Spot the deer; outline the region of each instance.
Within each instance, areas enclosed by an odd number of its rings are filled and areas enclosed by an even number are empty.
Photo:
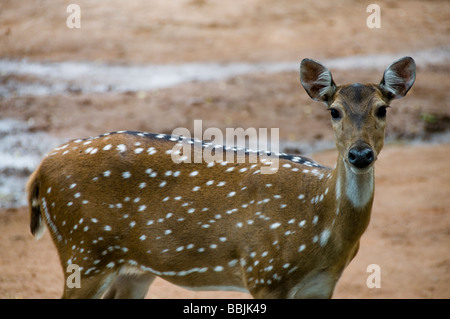
[[[118,131],[70,141],[50,151],[30,177],[27,186],[31,233],[39,239],[47,228],[57,249],[63,270],[72,265],[79,266],[80,286],[74,287],[65,283],[62,298],[144,298],[155,278],[159,277],[181,287],[194,290],[217,290],[246,292],[254,298],[331,298],[341,274],[358,252],[361,237],[369,225],[375,190],[374,164],[384,144],[387,109],[392,101],[405,96],[415,81],[415,61],[410,57],[403,57],[387,67],[379,84],[348,84],[337,87],[328,68],[311,59],[302,59],[300,66],[300,82],[312,100],[323,103],[330,114],[338,154],[335,168],[323,166],[306,157],[272,152],[260,152],[255,162],[236,160],[250,157],[251,150],[239,153],[236,148],[213,146],[214,151],[226,149],[234,154],[233,160],[220,160],[189,163],[171,160],[177,145],[193,145],[196,141],[180,136],[132,131]],[[263,174],[261,170],[276,159],[279,163],[276,172]],[[191,148],[193,154],[212,146],[204,141],[199,148]],[[71,273],[65,272],[66,282]]]

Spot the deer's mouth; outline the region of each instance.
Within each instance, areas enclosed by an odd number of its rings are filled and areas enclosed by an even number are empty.
[[[347,168],[350,169],[351,172],[355,174],[366,174],[372,172],[373,168],[373,165],[371,165],[365,168],[357,168],[352,165],[347,163],[347,161],[344,161]]]

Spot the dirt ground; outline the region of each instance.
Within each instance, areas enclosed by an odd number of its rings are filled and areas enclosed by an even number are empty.
[[[381,12],[381,29],[371,29],[366,26],[368,1],[278,1],[262,0],[239,1],[187,0],[69,1],[41,0],[24,5],[20,1],[7,0],[0,2],[0,58],[40,61],[95,61],[124,64],[154,63],[291,61],[309,57],[317,60],[348,56],[393,53],[403,55],[430,48],[450,46],[450,1],[379,1]],[[450,151],[450,68],[447,62],[433,65],[418,65],[416,83],[406,98],[394,102],[388,112],[387,143],[376,164],[376,192],[371,222],[361,241],[360,251],[338,282],[334,298],[450,298],[450,171],[448,167]],[[183,127],[193,130],[193,120],[202,119],[204,128],[216,127],[224,131],[228,127],[280,128],[280,139],[289,145],[285,152],[305,153],[299,141],[313,145],[334,140],[328,115],[323,106],[310,100],[299,83],[297,71],[271,74],[256,73],[219,81],[187,83],[155,91],[94,94],[76,92],[47,96],[16,96],[0,98],[0,119],[11,118],[27,122],[30,132],[43,132],[62,139],[93,136],[109,131],[126,130],[171,133],[174,128]],[[58,298],[62,293],[63,275],[55,249],[48,233],[38,242],[29,233],[28,211],[26,207],[0,208],[0,298]],[[251,298],[247,294],[226,292],[191,292],[158,279],[151,288],[147,298]],[[331,70],[336,83],[381,81],[383,70]],[[81,7],[81,29],[66,28],[67,5],[75,1]],[[379,265],[381,270],[381,288],[367,288],[366,281],[370,274],[366,268],[372,264]],[[333,166],[337,155],[334,150],[307,154],[319,162]],[[8,76],[0,71],[0,86],[12,80],[28,82],[36,79]]]

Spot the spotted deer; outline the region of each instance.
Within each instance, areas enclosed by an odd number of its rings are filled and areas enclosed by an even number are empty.
[[[195,144],[193,140],[179,136],[126,131],[110,133],[91,138],[73,140],[51,151],[30,178],[28,188],[32,234],[40,238],[46,225],[56,246],[64,271],[70,265],[78,265],[80,273],[80,288],[64,285],[63,298],[144,298],[156,275],[181,287],[197,290],[234,290],[247,292],[256,298],[330,298],[343,271],[358,251],[360,239],[368,225],[374,196],[374,164],[383,146],[386,122],[386,110],[392,100],[405,96],[415,81],[415,61],[408,56],[391,63],[379,84],[356,84],[336,86],[328,69],[313,60],[305,59],[301,62],[300,81],[310,97],[325,104],[330,112],[338,153],[337,163],[334,168],[325,167],[303,157],[276,153],[258,153],[257,162],[237,161],[238,156],[247,160],[251,151],[240,152],[232,147],[234,161],[221,160],[197,163],[175,162],[171,155],[176,145]],[[273,174],[262,174],[262,168],[276,159],[279,163]],[[198,148],[192,148],[192,152],[203,151],[212,145],[204,143]],[[214,152],[223,146],[213,146]],[[65,272],[66,280],[71,273]]]

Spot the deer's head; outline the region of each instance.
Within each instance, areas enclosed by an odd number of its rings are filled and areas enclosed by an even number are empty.
[[[380,84],[355,84],[336,86],[329,70],[319,63],[309,59],[305,59],[301,62],[300,77],[303,86],[310,97],[314,100],[323,102],[331,113],[332,123],[335,135],[337,148],[347,166],[355,173],[365,173],[371,168],[383,146],[386,121],[386,111],[391,101],[405,96],[415,81],[415,61],[410,57],[405,57],[396,61],[386,68]]]

